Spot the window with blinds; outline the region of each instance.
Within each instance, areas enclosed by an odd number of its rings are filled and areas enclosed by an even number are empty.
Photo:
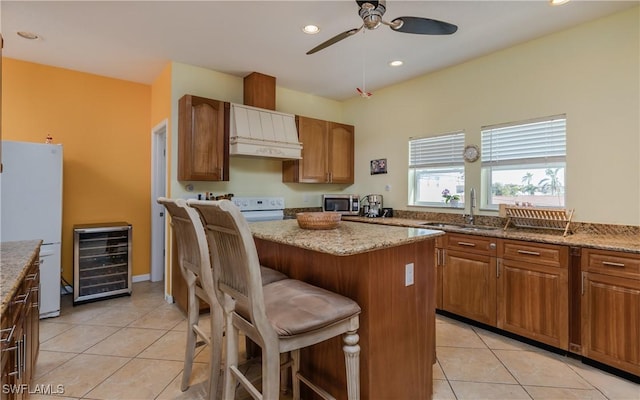
[[[566,153],[566,115],[561,115],[517,123],[483,127],[481,133],[481,155],[482,169],[483,207],[495,208],[500,204],[514,204],[544,206],[564,206]]]
[[[431,137],[411,138],[409,142],[409,205],[417,205],[462,207],[464,200],[464,161],[462,155],[464,147],[465,132],[454,132]]]

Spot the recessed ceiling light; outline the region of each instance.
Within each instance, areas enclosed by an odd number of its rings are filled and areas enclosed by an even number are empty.
[[[302,31],[307,34],[315,34],[319,33],[320,30],[318,26],[314,25],[307,25],[302,28]]]
[[[566,3],[570,1],[571,0],[549,0],[550,4],[554,6],[557,5],[561,5]]]
[[[40,39],[40,36],[34,33],[26,31],[19,31],[18,30],[17,35],[25,39],[31,40],[35,40]]]
[[[399,60],[394,60],[390,62],[389,61],[389,65],[393,67],[403,66],[403,61]]]

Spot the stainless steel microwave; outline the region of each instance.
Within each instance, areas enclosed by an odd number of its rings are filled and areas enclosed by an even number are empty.
[[[322,196],[322,207],[323,211],[332,211],[339,212],[344,215],[358,215],[360,210],[359,203],[360,203],[358,195],[338,194],[326,194]]]

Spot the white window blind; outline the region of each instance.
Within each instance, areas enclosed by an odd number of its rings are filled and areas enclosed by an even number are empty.
[[[565,161],[566,155],[566,117],[562,115],[517,124],[482,127],[482,143],[481,158],[483,166],[550,163]]]
[[[463,165],[464,161],[462,155],[464,147],[464,132],[457,132],[439,136],[420,138],[411,138],[409,142],[409,168],[420,168],[447,167]]]

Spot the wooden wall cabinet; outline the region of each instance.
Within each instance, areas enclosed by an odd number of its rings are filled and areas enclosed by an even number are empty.
[[[498,315],[497,327],[564,350],[568,350],[569,334],[568,277],[568,247],[503,239],[499,244],[499,253],[501,257],[498,261],[497,269]]]
[[[582,288],[581,292],[582,332],[582,356],[595,360],[640,377],[640,255],[628,253],[591,249],[582,249]]]
[[[496,327],[496,239],[492,238],[470,235],[450,233],[446,235],[446,246],[443,251],[442,282],[442,309],[467,318]]]
[[[185,95],[179,100],[178,143],[178,181],[229,181],[229,125],[230,103],[189,95]]]
[[[12,298],[1,318],[0,345],[2,385],[9,385],[1,391],[0,398],[3,400],[28,398],[27,386],[19,385],[29,385],[33,378],[39,349],[39,274],[38,253],[28,267],[24,278],[17,286],[16,293]]]
[[[288,160],[283,162],[283,182],[314,183],[346,183],[350,184],[354,182],[354,126],[300,116],[296,116],[296,121],[298,129],[299,139],[303,146],[301,160]]]

